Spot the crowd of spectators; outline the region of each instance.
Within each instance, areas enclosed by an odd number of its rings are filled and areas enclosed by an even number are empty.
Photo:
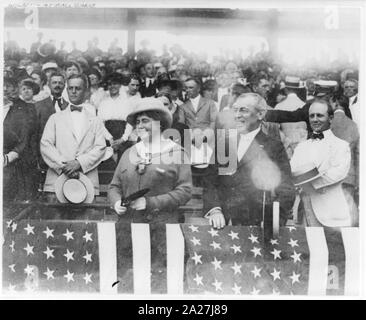
[[[357,108],[358,78],[358,67],[339,60],[328,65],[315,65],[291,69],[266,50],[245,57],[239,54],[229,57],[216,55],[209,63],[206,56],[189,52],[178,44],[165,48],[160,56],[142,42],[142,48],[133,55],[120,49],[115,38],[106,52],[98,48],[98,38],[89,40],[86,51],[80,51],[74,41],[70,52],[65,50],[65,41],[57,49],[54,41],[44,42],[41,33],[28,52],[14,41],[7,41],[4,45],[4,111],[4,166],[7,170],[4,174],[4,201],[35,199],[41,183],[40,171],[47,169],[39,151],[39,145],[44,128],[50,115],[68,107],[67,80],[74,75],[84,74],[88,80],[88,95],[84,107],[92,114],[100,118],[104,124],[104,135],[107,145],[114,150],[112,158],[116,166],[124,151],[137,141],[134,128],[125,120],[136,104],[143,97],[155,97],[162,100],[173,116],[172,127],[183,133],[184,129],[192,129],[191,143],[199,149],[201,140],[211,145],[213,137],[205,129],[230,128],[230,117],[221,117],[217,115],[230,111],[237,98],[244,93],[255,92],[265,99],[268,109],[294,111],[299,110],[323,90],[331,93],[330,101],[343,109],[347,117],[360,124],[360,114]],[[306,124],[291,128],[277,124],[285,121],[269,116],[263,124],[264,131],[282,142],[290,159],[297,144],[302,138],[290,140],[294,130],[303,130],[306,139],[307,119],[296,118],[287,122],[302,122]],[[286,109],[282,103],[294,92],[300,102]],[[294,79],[294,89],[288,84],[290,78]],[[359,184],[352,182],[357,190]]]

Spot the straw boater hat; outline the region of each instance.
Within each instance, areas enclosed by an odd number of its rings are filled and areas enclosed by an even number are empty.
[[[79,171],[79,178],[70,178],[64,174],[60,175],[57,179],[54,186],[57,199],[62,203],[71,203],[75,204],[86,203],[92,203],[94,198],[94,188],[93,184],[89,178],[85,175]]]
[[[292,172],[295,186],[299,186],[312,181],[320,177],[321,175],[316,167],[312,163],[308,163],[298,168],[294,171]]]
[[[44,64],[43,63],[42,70],[43,71],[45,71],[47,69],[56,69],[56,70],[58,69],[58,65],[54,62],[48,62]]]
[[[133,126],[135,125],[135,118],[136,114],[137,114],[148,111],[158,111],[161,116],[160,122],[166,124],[166,127],[171,127],[172,123],[172,116],[168,109],[169,108],[164,107],[164,106],[161,100],[156,98],[142,98],[137,102],[133,111],[129,114],[127,118],[127,122]]]
[[[317,80],[319,81],[314,81],[315,86],[315,90],[314,95],[318,97],[321,97],[328,94],[333,93],[338,83],[336,82],[338,81],[330,80]]]
[[[285,81],[285,87],[290,88],[296,89],[303,88],[304,88],[304,84],[303,83],[300,79],[299,77],[291,76],[286,76]]]

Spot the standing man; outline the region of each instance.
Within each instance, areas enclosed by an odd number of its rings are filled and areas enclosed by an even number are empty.
[[[350,168],[351,158],[350,148],[347,142],[336,137],[330,129],[333,116],[333,111],[331,106],[324,100],[316,100],[310,105],[309,112],[309,121],[312,131],[308,140],[299,143],[291,160],[291,168],[297,185],[302,187],[301,195],[304,206],[304,224],[308,226],[317,226],[342,227],[351,226],[351,213],[344,193],[342,189],[342,181],[346,178]]]
[[[42,136],[43,130],[50,116],[55,113],[64,110],[68,106],[68,102],[62,98],[62,93],[65,87],[65,80],[64,75],[58,72],[54,72],[50,77],[48,83],[51,93],[51,95],[45,99],[38,102],[36,102],[35,106],[38,119],[38,130],[39,142]]]
[[[351,114],[352,120],[354,120],[358,126],[359,129],[360,127],[360,120],[361,116],[360,105],[358,99],[358,81],[354,79],[349,79],[345,81],[344,86],[344,96],[348,98],[348,106]]]
[[[144,67],[144,68],[146,75],[144,83],[141,85],[140,92],[142,97],[151,97],[155,95],[157,91],[157,87],[156,82],[154,76],[154,67],[152,63],[147,63]]]
[[[214,228],[222,228],[231,221],[233,225],[259,225],[263,220],[263,206],[265,205],[266,215],[271,213],[270,198],[279,200],[280,206],[280,224],[285,225],[295,198],[295,189],[292,182],[290,166],[282,143],[266,135],[261,129],[261,123],[265,116],[267,107],[265,100],[257,93],[243,93],[234,103],[232,109],[235,115],[235,121],[238,134],[238,144],[225,141],[225,149],[219,145],[220,150],[225,150],[229,152],[228,163],[220,163],[220,159],[217,159],[216,164],[211,167],[211,171],[207,178],[211,182],[206,185],[203,193],[205,217],[209,219]],[[234,151],[229,149],[234,147]],[[216,153],[219,154],[219,148]]]
[[[199,148],[202,141],[202,137],[206,136],[209,143],[213,138],[212,132],[215,128],[215,124],[217,113],[218,112],[214,101],[203,97],[200,95],[201,85],[200,80],[193,78],[188,78],[185,83],[185,86],[188,100],[184,103],[181,107],[183,114],[184,119],[180,119],[180,122],[185,123],[189,128],[193,130],[193,143]]]
[[[45,126],[41,141],[41,154],[48,167],[44,189],[53,202],[55,199],[55,182],[59,176],[63,173],[70,177],[75,177],[79,171],[83,173],[92,181],[94,187],[95,195],[99,195],[99,184],[97,167],[102,160],[105,152],[104,126],[101,120],[84,109],[84,104],[87,94],[87,78],[83,75],[72,75],[67,81],[68,86],[67,88],[70,104],[65,110],[51,115]]]

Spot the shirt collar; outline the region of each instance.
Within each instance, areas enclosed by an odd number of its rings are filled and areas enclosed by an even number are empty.
[[[324,137],[324,138],[328,138],[332,136],[333,134],[331,130],[332,129],[327,129],[327,130],[320,132],[323,133]],[[314,141],[322,141],[320,140],[311,140]],[[320,133],[319,131],[318,133]]]
[[[190,98],[191,102],[195,104],[198,104],[200,98],[200,94],[198,94],[196,98]]]
[[[359,94],[355,94],[355,95],[349,98],[349,101],[350,105],[354,103],[355,99],[357,99],[357,95]]]
[[[332,131],[330,129],[326,129],[328,130],[323,131],[324,138],[327,138],[331,136],[332,135],[333,135]]]
[[[240,137],[248,140],[250,139],[254,139],[255,136],[259,133],[260,129],[260,127],[258,127],[258,128],[254,130],[249,132],[250,133],[240,134]]]

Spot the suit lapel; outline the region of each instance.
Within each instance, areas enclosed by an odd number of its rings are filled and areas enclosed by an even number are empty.
[[[83,121],[81,135],[79,145],[81,144],[87,133],[89,129],[91,124],[92,118],[86,110],[83,110],[84,114],[84,119]]]
[[[265,135],[261,129],[255,137],[242,158],[238,163],[238,168],[245,164],[246,163],[250,162],[250,161],[261,153],[260,150],[264,149],[264,145]]]
[[[189,99],[186,103],[186,104],[188,108],[191,112],[191,113],[196,114],[195,110],[194,109],[191,101]]]
[[[62,110],[66,109],[69,104],[63,97],[62,100]]]
[[[198,113],[201,108],[206,104],[206,102],[202,97],[201,95],[199,101],[198,105],[196,114],[197,113]]]

